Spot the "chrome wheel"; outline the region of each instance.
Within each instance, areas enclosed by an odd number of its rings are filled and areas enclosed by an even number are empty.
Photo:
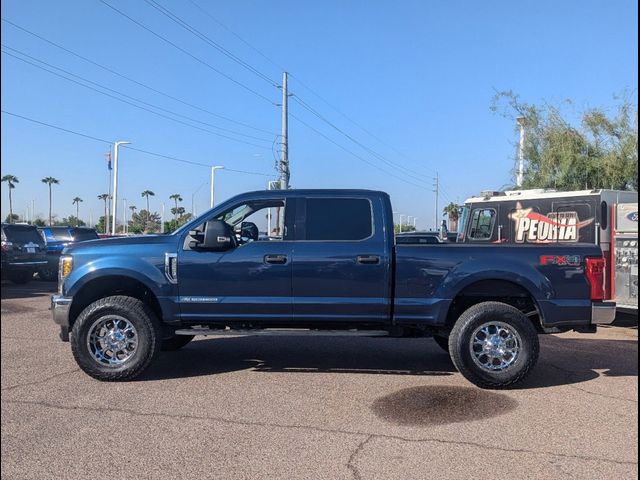
[[[91,325],[87,338],[87,346],[92,358],[101,365],[117,367],[123,364],[135,354],[138,344],[138,336],[135,328],[128,320],[123,317],[115,315],[109,315],[100,318]]]
[[[518,358],[522,347],[522,340],[518,332],[508,324],[501,322],[487,322],[478,327],[471,336],[470,346],[470,350],[473,361],[481,368],[492,372],[497,372],[506,370],[514,364]]]

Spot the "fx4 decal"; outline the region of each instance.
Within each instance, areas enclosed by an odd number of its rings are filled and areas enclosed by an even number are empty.
[[[540,264],[543,265],[573,266],[577,266],[581,265],[582,258],[578,255],[541,255],[540,258]]]

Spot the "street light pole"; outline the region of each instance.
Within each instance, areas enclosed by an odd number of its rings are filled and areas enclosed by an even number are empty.
[[[403,224],[402,217],[406,216],[404,214],[400,214],[399,217],[400,217],[399,232],[400,233],[402,233],[402,226]]]
[[[211,174],[210,195],[210,208],[213,208],[214,204],[214,198],[215,176],[215,171],[220,169],[224,169],[224,166],[212,166],[211,169]]]
[[[112,205],[113,203],[112,222],[112,235],[116,235],[116,226],[117,204],[117,199],[118,177],[118,160],[119,146],[129,144],[132,142],[124,141],[115,141],[114,156],[114,177],[113,196]]]

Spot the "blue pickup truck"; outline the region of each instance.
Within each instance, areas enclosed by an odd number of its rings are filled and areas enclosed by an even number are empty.
[[[160,351],[181,348],[197,335],[260,334],[430,336],[449,353],[454,364],[468,380],[483,388],[502,388],[523,380],[535,365],[539,351],[538,334],[568,331],[594,332],[599,324],[610,324],[615,317],[615,303],[603,301],[603,258],[599,246],[590,244],[506,245],[435,244],[431,245],[395,244],[392,210],[388,194],[365,190],[290,190],[250,192],[232,198],[170,234],[89,241],[67,247],[60,258],[58,294],[52,296],[52,318],[60,327],[62,340],[71,341],[72,353],[82,370],[101,381],[131,380],[145,370]],[[273,226],[273,236],[258,233],[266,220]]]

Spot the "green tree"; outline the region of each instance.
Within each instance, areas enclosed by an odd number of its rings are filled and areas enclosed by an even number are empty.
[[[19,221],[20,219],[19,215],[17,214],[9,213],[5,219],[6,224],[7,223],[15,223]]]
[[[42,181],[42,182],[48,185],[49,193],[49,226],[53,225],[52,224],[52,185],[61,183],[59,181],[59,180],[53,177],[46,177],[40,180]]]
[[[142,211],[132,213],[128,223],[130,233],[159,233],[161,224],[160,214],[156,212],[151,213],[147,210],[140,210]]]
[[[568,115],[564,110],[573,104],[569,101],[556,105],[544,104],[536,105],[523,102],[511,91],[497,93],[492,101],[491,110],[513,120],[518,116],[525,124],[524,157],[526,161],[523,188],[554,188],[560,190],[572,190],[602,188],[636,190],[638,185],[638,158],[637,141],[638,137],[637,108],[624,96],[617,98],[618,104],[614,112],[609,114],[605,108],[590,108],[579,113],[579,125],[572,125],[570,119],[576,114]]]
[[[182,214],[176,219],[170,221],[164,222],[164,233],[170,233],[172,232],[189,221],[193,218],[191,213],[184,213],[184,207],[178,207],[178,210],[182,209]]]
[[[452,202],[451,202],[446,206],[444,207],[443,212],[443,216],[448,216],[448,230],[452,232],[457,232],[460,208],[460,206]]]
[[[149,211],[150,213],[149,197],[151,196],[155,196],[155,195],[154,191],[146,190],[141,193],[141,196],[146,198],[147,210],[146,208],[147,216]],[[148,226],[146,225],[145,225],[143,230],[147,231]]]
[[[75,197],[71,203],[76,205],[76,213],[75,220],[78,221],[79,219],[79,203],[84,201],[79,197]],[[76,224],[76,226],[80,226],[78,225]],[[83,224],[84,226],[84,221]]]
[[[402,227],[402,231],[400,231],[400,224],[394,224],[394,231],[396,234],[416,231],[416,229],[413,225],[403,224]]]
[[[178,208],[178,202],[180,202],[183,200],[181,196],[182,195],[175,193],[177,194],[171,194],[169,198],[175,201],[175,208],[170,209],[174,214],[174,220],[177,220],[178,216],[177,212]]]
[[[8,217],[8,223],[13,223],[12,219],[14,218],[12,208],[12,191],[15,187],[15,184],[19,183],[18,178],[11,174],[7,174],[1,178],[1,182],[6,182],[8,186],[9,192],[9,208],[10,212]]]
[[[38,227],[42,227],[46,226],[46,222],[41,218],[39,217],[34,219],[33,224],[34,225]]]
[[[68,217],[64,217],[60,220],[54,220],[54,225],[57,226],[84,226],[87,224],[75,216],[71,215]]]
[[[96,230],[96,231],[106,233],[106,225],[105,216],[100,216],[95,226]]]
[[[105,194],[100,194],[97,198],[104,201],[104,216],[99,218],[101,218],[101,219],[96,226],[97,229],[102,231],[106,234],[107,233],[106,228],[106,220],[108,213],[108,200],[110,199],[110,195],[107,193],[103,193]]]

